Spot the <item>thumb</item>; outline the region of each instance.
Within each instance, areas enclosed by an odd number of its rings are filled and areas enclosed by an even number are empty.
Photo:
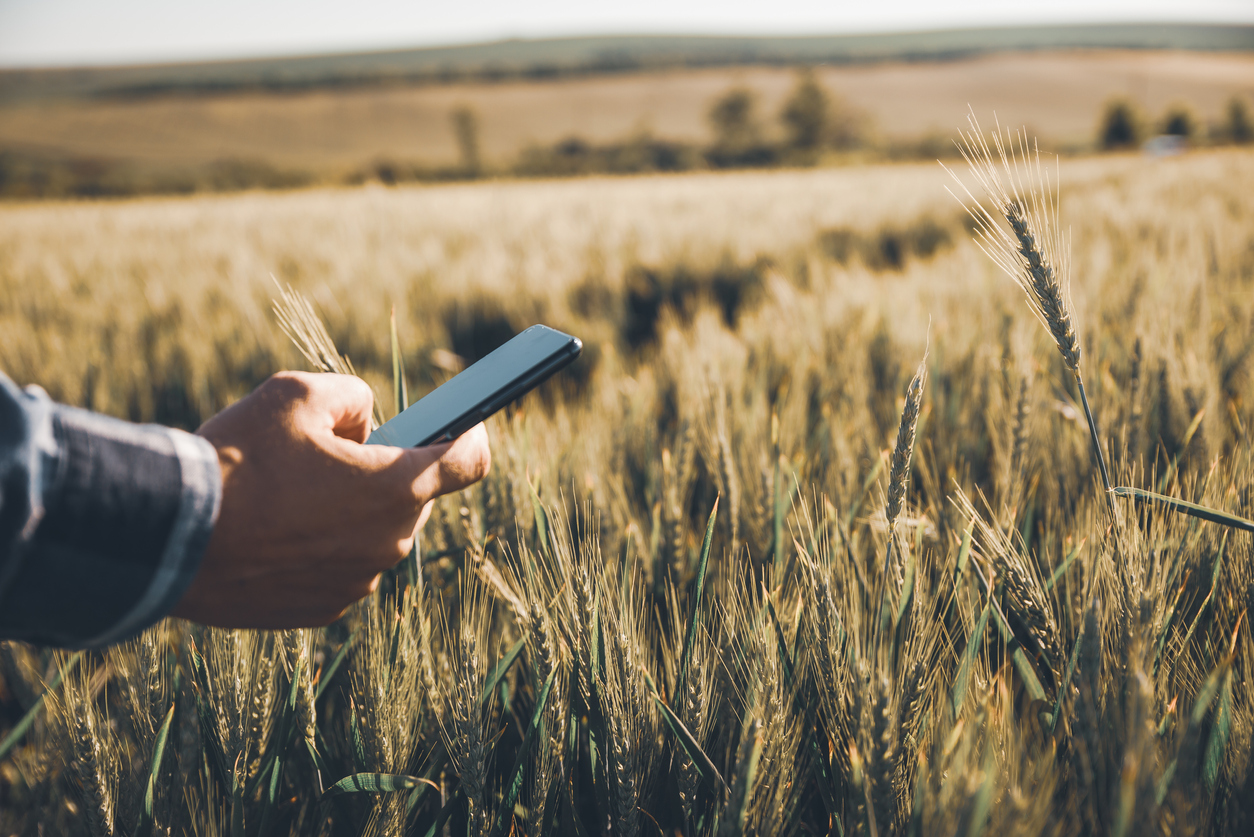
[[[489,441],[483,424],[479,424],[469,430],[453,442],[421,448],[406,449],[400,458],[411,475],[411,485],[415,496],[425,501],[446,494],[461,490],[483,478],[489,472],[491,460]]]

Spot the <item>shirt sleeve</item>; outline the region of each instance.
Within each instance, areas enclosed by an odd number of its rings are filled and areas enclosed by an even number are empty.
[[[221,505],[221,477],[216,450],[205,440],[179,430],[153,425],[138,425],[54,403],[37,386],[22,390],[0,373],[0,638],[77,648],[103,646],[129,638],[160,619],[172,609],[195,576]]]

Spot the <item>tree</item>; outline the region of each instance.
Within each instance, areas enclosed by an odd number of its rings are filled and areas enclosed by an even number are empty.
[[[814,151],[826,144],[831,111],[831,103],[828,95],[819,83],[811,70],[805,70],[799,75],[792,93],[782,108],[780,115],[787,137],[787,144],[795,150]]]
[[[760,134],[754,114],[755,98],[752,92],[744,88],[734,88],[715,100],[709,112],[709,119],[715,135],[715,147],[733,154],[740,153],[760,143]]]
[[[719,168],[739,166],[762,166],[774,162],[777,156],[777,149],[763,141],[759,125],[754,113],[755,99],[753,92],[743,88],[734,88],[715,100],[708,114],[708,118],[715,135],[715,143],[704,153],[710,165]]]
[[[459,150],[461,168],[468,176],[477,176],[481,170],[478,119],[474,111],[469,106],[460,106],[450,111],[450,118]]]
[[[1171,109],[1164,118],[1161,130],[1162,134],[1177,136],[1188,139],[1194,135],[1195,125],[1192,115],[1184,106],[1176,106]]]
[[[1254,124],[1252,124],[1249,112],[1243,99],[1233,96],[1228,105],[1226,130],[1227,138],[1232,142],[1242,144],[1251,142],[1254,138]]]
[[[1098,144],[1104,151],[1137,146],[1141,132],[1139,117],[1131,102],[1120,99],[1108,102],[1098,131]]]

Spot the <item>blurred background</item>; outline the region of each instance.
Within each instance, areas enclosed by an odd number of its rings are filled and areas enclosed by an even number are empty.
[[[728,4],[643,2],[624,7],[545,0],[520,6],[495,0],[443,5],[372,0],[364,3],[228,2],[205,4],[128,0],[105,4],[74,0],[0,0],[0,195],[19,198],[111,196],[324,185],[773,167],[834,166],[950,155],[953,131],[968,109],[1027,130],[1066,154],[1140,147],[1166,154],[1191,146],[1249,142],[1254,132],[1254,4],[1238,0],[1191,2],[1060,2],[1027,9],[981,0],[941,4],[917,2]]]

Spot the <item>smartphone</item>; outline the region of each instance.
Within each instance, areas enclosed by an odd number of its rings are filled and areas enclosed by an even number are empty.
[[[526,393],[575,360],[582,350],[582,343],[578,338],[537,323],[528,328],[416,402],[401,413],[375,430],[366,442],[400,447],[420,447],[452,440]]]

